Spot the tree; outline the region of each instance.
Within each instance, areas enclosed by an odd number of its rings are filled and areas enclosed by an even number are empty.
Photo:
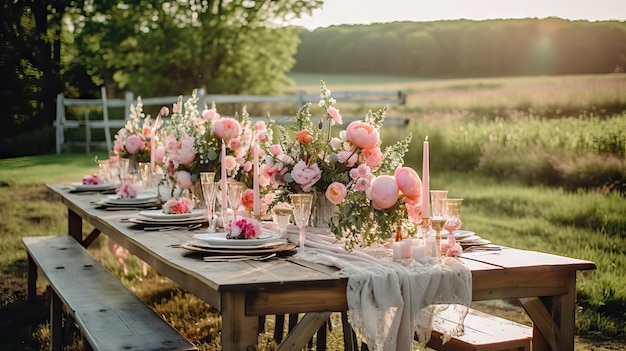
[[[321,0],[269,0],[199,1],[128,0],[115,2],[104,2],[90,0],[81,7],[74,8],[71,15],[74,21],[76,43],[80,49],[73,62],[82,65],[105,83],[113,92],[116,88],[132,91],[143,96],[172,95],[189,92],[194,88],[204,87],[208,92],[269,94],[276,92],[288,82],[285,74],[294,64],[293,56],[298,42],[298,28],[281,26],[290,19],[320,6]]]

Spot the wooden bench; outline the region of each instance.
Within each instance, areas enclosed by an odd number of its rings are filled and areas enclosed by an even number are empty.
[[[33,300],[36,295],[36,283],[38,268],[48,281],[52,291],[50,307],[51,350],[61,350],[63,346],[63,305],[81,330],[84,349],[105,350],[196,350],[198,349],[157,314],[146,304],[121,283],[119,279],[106,270],[88,251],[70,236],[22,237],[28,256],[28,288],[29,300]]]
[[[530,350],[532,338],[532,327],[527,326],[505,319],[472,309],[471,308],[465,319],[465,334],[458,337],[454,337],[446,343],[442,345],[442,333],[443,327],[449,328],[455,324],[449,313],[441,312],[433,320],[434,329],[431,335],[431,339],[427,346],[436,350],[444,351],[461,350],[479,350],[484,351],[507,350]]]

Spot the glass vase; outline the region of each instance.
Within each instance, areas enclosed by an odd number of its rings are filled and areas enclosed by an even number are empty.
[[[324,193],[318,192],[316,198],[316,203],[314,203],[312,216],[311,217],[311,226],[317,228],[330,228],[330,224],[333,217],[337,209],[337,206],[329,201],[326,197]]]

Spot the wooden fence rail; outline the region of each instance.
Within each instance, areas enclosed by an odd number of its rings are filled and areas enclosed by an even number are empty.
[[[67,143],[65,139],[65,129],[84,128],[85,132],[85,143],[86,153],[90,152],[90,146],[99,146],[104,147],[108,150],[112,150],[111,128],[119,129],[125,125],[130,115],[130,105],[136,102],[133,92],[126,92],[124,99],[108,99],[105,87],[101,87],[101,99],[66,99],[63,94],[57,95],[55,128],[56,132],[56,153],[60,154],[63,146]],[[294,94],[288,95],[265,96],[261,95],[225,95],[205,94],[204,89],[197,89],[198,109],[202,111],[205,105],[235,103],[239,104],[256,103],[293,103],[297,109],[307,103],[317,103],[320,98],[319,93],[307,93],[303,91],[299,91]],[[369,91],[341,91],[333,92],[333,97],[340,103],[366,104],[371,103],[386,105],[391,104],[406,104],[406,95],[403,91],[393,90],[371,90]],[[170,106],[177,101],[178,96],[167,96],[165,97],[142,98],[143,107],[152,106]],[[66,118],[66,107],[85,107],[83,120]],[[124,108],[124,119],[109,119],[109,108]],[[105,142],[91,140],[91,129],[104,129]],[[406,125],[408,121],[403,118],[388,118],[386,124]],[[90,112],[92,108],[96,110],[102,109],[102,119],[90,120]],[[356,118],[343,118],[348,121]],[[185,100],[190,96],[184,96]],[[252,117],[256,119],[261,117]]]

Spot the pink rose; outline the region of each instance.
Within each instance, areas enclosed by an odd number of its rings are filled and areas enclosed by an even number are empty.
[[[378,131],[371,125],[365,122],[360,121],[356,121],[349,124],[346,130],[346,139],[356,146],[362,149],[370,149],[376,147],[379,143],[380,140]]]
[[[321,171],[316,163],[307,168],[305,161],[299,161],[294,167],[291,173],[291,175],[296,183],[300,185],[305,192],[309,192],[315,183],[321,179]]]
[[[144,147],[144,141],[140,136],[136,135],[130,135],[126,140],[125,145],[126,149],[129,154],[134,154],[138,151],[143,149]]]
[[[340,114],[338,109],[332,106],[327,109],[327,112],[332,119],[334,123],[338,124],[342,124],[342,117]]]
[[[230,171],[234,170],[237,164],[236,158],[234,156],[228,155],[227,155],[223,161],[223,165],[226,169],[226,170],[230,172]]]
[[[174,173],[173,177],[177,184],[181,189],[189,189],[191,188],[193,184],[191,180],[191,175],[189,172],[185,171],[178,171]]]
[[[373,179],[369,191],[369,195],[372,201],[372,204],[375,209],[387,209],[392,207],[398,201],[399,195],[399,189],[394,177],[387,175],[383,175]]]
[[[275,156],[276,156],[283,153],[283,150],[281,145],[279,144],[274,144],[269,147],[269,151]]]
[[[253,165],[252,162],[248,161],[246,161],[243,165],[243,170],[246,172],[250,172],[248,171],[252,170]]]
[[[87,185],[98,185],[103,183],[104,182],[103,179],[98,176],[99,175],[95,173],[92,175],[88,175],[83,177],[82,182],[82,184]]]
[[[421,193],[422,182],[416,171],[411,168],[407,167],[400,167],[395,170],[394,176],[400,190],[406,197],[411,198],[415,198],[420,197]]]
[[[241,127],[238,121],[233,118],[227,117],[229,118],[221,118],[213,123],[212,133],[220,139],[227,141],[234,138],[238,137],[241,131]]]
[[[216,110],[216,109],[211,108],[213,109],[209,109],[203,110],[202,115],[203,119],[205,120],[212,121],[212,122],[216,120],[220,117],[220,115]]]
[[[173,152],[173,156],[174,160],[183,165],[187,166],[191,166],[195,159],[196,155],[196,151],[194,147],[194,138],[187,136],[183,136],[174,146]]]
[[[333,183],[329,185],[325,193],[326,198],[332,203],[336,205],[343,201],[347,194],[347,189],[345,185],[341,183],[337,182],[333,182]]]
[[[158,146],[154,152],[155,154],[155,162],[160,163],[161,163],[164,161],[165,155],[166,152],[164,147],[162,146]]]
[[[254,204],[254,193],[253,189],[247,189],[242,193],[241,198],[241,204],[245,209],[249,210],[253,210]]]
[[[224,229],[228,233],[227,238],[230,239],[255,239],[259,237],[262,231],[262,226],[256,219],[252,218],[243,218],[236,221],[230,222],[226,224]]]
[[[374,147],[374,148],[362,150],[361,155],[361,156],[363,160],[369,167],[374,168],[378,167],[382,162],[383,158],[383,154],[380,149],[380,147]]]

